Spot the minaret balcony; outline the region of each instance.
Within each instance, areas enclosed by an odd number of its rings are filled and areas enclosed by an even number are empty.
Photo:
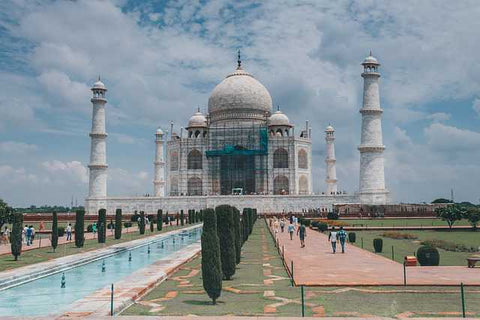
[[[381,76],[380,73],[376,72],[364,72],[360,75],[363,77],[375,77],[379,78]]]
[[[383,145],[379,146],[367,145],[360,145],[359,147],[358,145],[358,149],[361,153],[368,152],[382,152],[385,150],[385,146]]]
[[[155,160],[154,165],[165,165],[165,161],[156,161]]]
[[[97,133],[93,132],[88,135],[92,138],[106,138],[108,136],[107,133]]]
[[[104,169],[108,168],[108,165],[106,164],[90,164],[89,163],[88,168],[93,169]]]
[[[107,99],[106,98],[98,97],[92,97],[91,100],[92,103],[96,103],[100,102],[103,103],[107,103]]]
[[[362,115],[365,114],[381,114],[383,113],[383,109],[379,108],[363,108],[359,111]]]
[[[336,161],[336,159],[334,158],[329,158],[325,159],[325,162],[328,163],[335,163]]]

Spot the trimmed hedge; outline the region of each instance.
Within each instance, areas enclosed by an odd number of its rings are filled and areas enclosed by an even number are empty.
[[[75,229],[75,235],[74,233],[75,240],[75,244],[77,248],[80,248],[84,246],[85,237],[84,236],[84,219],[85,211],[83,210],[77,210],[76,213],[76,221],[74,229]]]
[[[220,244],[217,229],[217,223],[216,214],[213,209],[206,209],[204,212],[204,219],[203,231],[201,237],[201,263],[203,287],[215,306],[218,297],[220,297],[222,289],[222,278],[223,278],[221,262]]]
[[[383,249],[383,239],[379,238],[377,238],[373,240],[373,245],[376,253],[381,253]]]
[[[51,245],[54,251],[54,253],[58,245],[58,220],[57,213],[54,211],[52,214],[52,228],[51,241]]]
[[[122,210],[120,209],[116,209],[115,222],[115,238],[116,240],[121,239],[122,231]]]
[[[440,261],[440,255],[438,251],[435,247],[429,246],[422,246],[418,248],[416,256],[421,266],[438,266]]]
[[[226,280],[230,280],[235,273],[236,262],[235,233],[233,211],[232,207],[228,205],[220,205],[215,208],[217,219],[217,232],[220,243],[221,261],[223,275]]]
[[[22,247],[22,242],[23,220],[23,214],[18,212],[13,214],[13,222],[11,236],[10,240],[11,242],[11,252],[14,257],[14,260],[17,261],[19,256],[21,255]]]
[[[355,232],[352,232],[348,233],[348,239],[350,243],[355,243],[356,241],[356,234]]]
[[[98,230],[98,243],[105,243],[106,241],[106,226],[107,228],[106,221],[106,209],[100,209],[99,212],[98,220],[97,224]]]

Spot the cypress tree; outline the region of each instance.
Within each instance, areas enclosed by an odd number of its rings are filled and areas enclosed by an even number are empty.
[[[183,210],[181,210],[180,217],[181,226],[184,226],[184,214]]]
[[[53,210],[52,217],[52,226],[51,241],[51,245],[53,249],[54,253],[56,249],[58,244],[58,220],[57,213],[54,211]]]
[[[187,212],[187,219],[186,223],[189,224],[191,224],[191,210],[190,208]]]
[[[217,231],[220,243],[221,261],[223,274],[226,280],[230,280],[235,273],[236,261],[235,236],[233,213],[232,207],[228,205],[221,205],[215,208],[217,219]]]
[[[201,222],[203,222],[203,209],[201,209],[199,213],[200,221]]]
[[[17,212],[13,214],[13,222],[11,236],[10,240],[11,242],[11,252],[14,257],[14,260],[17,261],[19,256],[21,255],[22,245],[22,241],[23,219],[23,214],[18,212]]]
[[[105,243],[106,241],[106,209],[100,209],[98,215],[98,220],[97,224],[98,232],[98,243]]]
[[[244,230],[243,235],[244,241],[245,243],[248,239],[249,235],[249,225],[250,225],[248,221],[249,216],[248,215],[248,209],[246,208],[244,208],[242,216],[243,232]]]
[[[163,220],[163,216],[162,211],[160,208],[157,212],[157,230],[160,231],[162,230]]]
[[[169,216],[168,211],[166,211],[165,218],[165,223],[167,227],[169,225],[168,220]]]
[[[214,306],[218,297],[220,297],[222,288],[222,274],[221,259],[219,239],[217,233],[217,227],[216,214],[213,209],[206,209],[205,211],[203,231],[201,237],[201,260],[202,272],[203,286],[208,295],[212,300]]]
[[[150,232],[152,232],[153,233],[155,228],[154,227],[154,223],[153,218],[151,222],[150,220]]]
[[[179,215],[177,212],[176,217],[176,224],[178,227],[179,223]]]
[[[75,231],[75,247],[80,248],[84,246],[85,237],[84,236],[84,221],[85,211],[83,210],[77,210],[76,213],[76,220],[74,229]]]
[[[248,214],[249,218],[248,217],[249,225],[249,234],[251,234],[253,230],[254,219],[253,215],[253,211],[250,207],[248,210]]]
[[[145,229],[146,225],[145,227],[146,222],[145,219],[145,215],[144,211],[140,211],[140,219],[139,232],[141,235],[145,234]]]
[[[121,239],[122,231],[122,210],[120,209],[116,209],[115,222],[115,238],[116,240]]]
[[[235,237],[236,260],[236,264],[239,264],[241,259],[241,249],[243,241],[241,233],[240,224],[240,214],[239,210],[235,207],[233,207],[233,214]]]

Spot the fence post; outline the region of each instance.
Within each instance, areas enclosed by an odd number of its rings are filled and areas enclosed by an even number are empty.
[[[407,284],[406,275],[406,262],[404,259],[403,266],[403,270],[404,282],[404,286],[408,285]]]
[[[460,286],[461,290],[461,294],[462,310],[462,315],[464,319],[466,316],[466,309],[465,302],[464,289],[464,285],[462,282]]]
[[[302,315],[303,318],[305,315],[305,311],[304,294],[304,287],[302,284],[301,289],[301,303],[302,311],[301,309]]]
[[[291,262],[291,284],[293,288],[294,285],[294,268],[293,259]]]
[[[282,260],[285,261],[285,249],[283,244],[282,247]]]
[[[111,308],[110,313],[112,317],[114,314],[114,300],[113,302],[114,298],[114,285],[112,282],[111,289],[111,303],[110,310]]]
[[[361,248],[363,249],[364,248],[363,237],[361,239]]]
[[[395,260],[394,256],[395,258],[394,253],[394,247],[392,244],[392,260]]]

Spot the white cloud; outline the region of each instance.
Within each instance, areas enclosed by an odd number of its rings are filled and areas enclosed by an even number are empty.
[[[451,117],[451,115],[446,113],[440,112],[436,113],[434,113],[426,116],[426,118],[435,122],[443,122],[449,120]]]
[[[475,112],[476,112],[479,117],[480,117],[480,99],[476,98],[475,98],[473,102],[473,103],[472,107]]]
[[[480,133],[468,130],[458,128],[453,126],[449,126],[439,123],[434,123],[425,129],[425,135],[427,139],[427,142],[430,148],[435,151],[447,152],[449,155],[456,154],[460,152],[465,152],[471,155],[480,153]]]
[[[61,184],[65,183],[69,183],[84,184],[88,183],[88,174],[87,169],[81,162],[77,161],[63,162],[58,160],[44,161],[42,165],[55,181]]]
[[[38,150],[38,146],[32,144],[28,144],[23,142],[9,141],[3,141],[5,142],[0,142],[0,153],[7,154],[28,154],[34,152]]]

